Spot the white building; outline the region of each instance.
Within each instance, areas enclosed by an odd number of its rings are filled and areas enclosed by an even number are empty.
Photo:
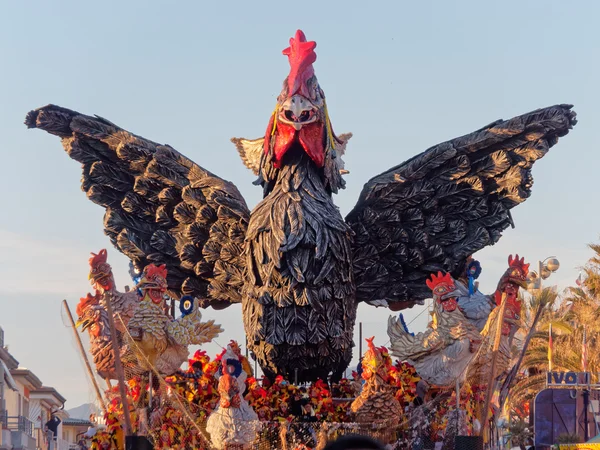
[[[67,412],[63,410],[66,399],[53,388],[44,386],[39,378],[30,370],[19,366],[19,362],[10,354],[4,343],[4,333],[0,327],[0,450],[48,450],[48,444],[44,430],[45,425],[53,413],[63,421],[69,417]],[[61,422],[57,431],[56,450],[68,450],[73,447],[69,442],[63,439],[63,427]]]

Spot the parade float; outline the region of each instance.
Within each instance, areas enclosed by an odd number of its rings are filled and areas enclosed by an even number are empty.
[[[95,388],[104,410],[106,427],[94,437],[94,448],[123,448],[126,436],[146,436],[155,448],[321,448],[326,441],[347,433],[370,434],[400,449],[427,439],[450,445],[451,434],[479,435],[503,407],[497,393],[510,368],[510,343],[519,325],[518,289],[526,280],[527,268],[522,258],[510,258],[508,270],[492,296],[482,295],[476,281],[481,268],[471,255],[499,241],[502,231],[513,224],[510,210],[531,196],[532,166],[577,122],[570,105],[558,105],[490,124],[470,134],[439,144],[367,181],[353,210],[343,219],[332,197],[345,187],[343,159],[351,134],[334,134],[325,97],[314,73],[315,44],[298,31],[284,52],[291,66],[263,137],[256,139],[232,139],[243,162],[257,177],[256,184],[263,188],[263,200],[251,211],[237,188],[171,148],[129,133],[105,119],[51,105],[29,112],[26,125],[59,136],[69,156],[83,165],[82,188],[90,200],[106,209],[103,228],[114,246],[131,260],[136,288],[120,293],[116,288],[105,250],[90,259],[90,279],[96,292],[83,298],[77,307],[78,325],[90,334],[90,349],[96,372],[107,381],[108,391]],[[423,333],[411,334],[402,318],[389,318],[390,351],[369,340],[368,349],[350,380],[342,377],[351,362],[358,303],[400,311],[420,304],[433,297],[432,321]],[[223,309],[241,304],[248,351],[258,363],[264,376],[254,374],[236,342],[213,358],[199,350],[189,360],[189,345],[206,343],[223,331],[217,324],[201,321],[200,308]]]

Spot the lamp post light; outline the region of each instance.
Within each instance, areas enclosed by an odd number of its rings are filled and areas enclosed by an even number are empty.
[[[538,271],[533,271],[529,272],[528,277],[527,291],[531,293],[542,290],[542,281],[550,277],[550,275],[558,270],[560,266],[558,259],[553,256],[538,262]]]

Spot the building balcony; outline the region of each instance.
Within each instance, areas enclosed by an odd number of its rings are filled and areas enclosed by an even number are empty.
[[[34,422],[23,416],[9,416],[4,412],[1,416],[2,427],[6,428],[2,430],[2,442],[0,448],[4,449],[23,450],[35,450],[37,446],[36,444],[36,440],[33,436],[34,430]]]

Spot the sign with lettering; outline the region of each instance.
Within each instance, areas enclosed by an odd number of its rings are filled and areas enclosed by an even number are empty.
[[[547,372],[547,386],[586,386],[591,384],[591,380],[590,373],[586,372]]]
[[[600,443],[581,443],[579,444],[561,444],[558,446],[560,450],[577,450],[575,449],[582,450],[600,450]]]

